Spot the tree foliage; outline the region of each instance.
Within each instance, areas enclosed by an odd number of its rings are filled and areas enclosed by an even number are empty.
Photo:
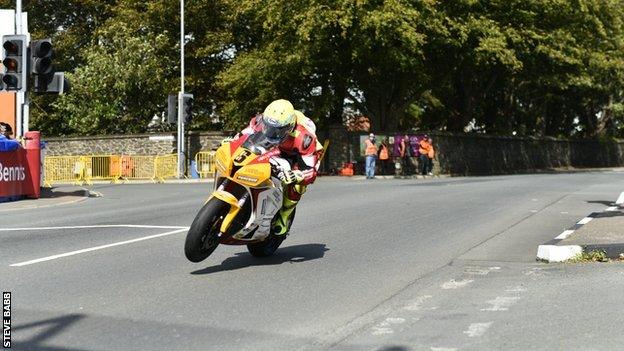
[[[507,134],[567,136],[624,136],[624,1],[620,0],[211,0],[186,0],[186,90],[196,95],[194,128],[214,128],[216,119],[229,128],[238,128],[274,98],[288,98],[321,126],[342,122],[346,114],[360,113],[370,117],[373,130],[390,130],[415,128]],[[33,122],[49,134],[143,132],[152,115],[165,110],[166,95],[179,89],[179,3],[174,1],[74,0],[65,2],[33,0],[25,3],[34,37],[52,36],[57,52],[58,67],[70,72],[74,93],[60,98],[33,97]],[[0,8],[11,8],[12,1],[0,0]]]

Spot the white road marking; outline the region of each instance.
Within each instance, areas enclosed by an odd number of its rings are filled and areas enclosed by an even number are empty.
[[[430,350],[433,351],[456,351],[459,349],[455,348],[437,347],[431,347]]]
[[[616,206],[611,206],[613,207],[609,207],[605,209],[606,212],[617,211],[619,208]]]
[[[530,210],[531,213],[536,213],[539,211],[537,210]]]
[[[622,192],[619,196],[615,203],[615,204],[619,205],[624,204],[624,192]]]
[[[570,236],[570,235],[574,233],[574,230],[566,230],[561,233],[561,234],[554,238],[560,240],[561,240],[565,239]]]
[[[394,332],[391,328],[383,327],[373,327],[373,331],[372,334],[375,335],[382,335],[393,334]]]
[[[103,249],[137,242],[156,238],[169,235],[180,233],[188,230],[188,227],[180,229],[176,230],[158,234],[120,242],[88,248],[55,255],[46,257],[23,262],[12,264],[9,266],[14,267],[19,267],[38,263],[79,254]]]
[[[560,213],[562,214],[567,214],[570,212],[565,211],[563,212]]]
[[[390,318],[386,318],[386,322],[392,324],[400,324],[405,322],[405,320],[404,318],[396,317],[388,317]]]
[[[535,267],[528,270],[523,271],[523,274],[527,276],[537,276],[539,277],[544,276],[549,274],[550,273],[546,271],[545,272],[543,268]]]
[[[522,292],[527,291],[527,288],[520,286],[514,286],[516,287],[512,287],[505,290],[505,292]]]
[[[446,290],[449,289],[457,289],[462,288],[475,281],[470,279],[466,280],[461,280],[457,281],[453,279],[449,281],[444,283],[439,287]]]
[[[486,268],[476,267],[468,267],[464,270],[466,274],[479,275],[486,275],[493,271],[497,271],[501,269],[501,267],[490,267]]]
[[[0,228],[0,231],[19,231],[42,230],[52,230],[75,229],[101,228],[140,228],[163,229],[188,229],[188,227],[178,226],[167,226],[145,225],[116,224],[111,225],[94,225],[72,226],[44,227],[17,228]]]
[[[493,300],[488,301],[486,302],[492,306],[490,307],[482,309],[480,310],[482,311],[507,311],[511,305],[515,304],[520,298],[518,297],[497,297]]]
[[[583,225],[588,223],[592,220],[594,219],[591,217],[586,217],[584,218],[577,223],[578,224],[579,224]]]
[[[485,332],[489,329],[493,322],[489,322],[485,323],[472,323],[466,331],[462,332],[470,337],[479,337],[485,334]]]
[[[422,309],[422,305],[424,302],[432,297],[431,295],[423,295],[425,296],[420,296],[415,299],[409,303],[409,304],[404,307],[405,310],[413,311],[417,311]]]
[[[390,328],[390,325],[395,324],[401,324],[407,321],[403,318],[397,317],[389,317],[384,320],[384,321],[379,323],[375,326],[371,329],[373,329],[372,334],[375,335],[380,335],[391,334],[395,332]]]

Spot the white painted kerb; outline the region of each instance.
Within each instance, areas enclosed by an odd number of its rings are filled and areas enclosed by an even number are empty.
[[[619,205],[624,204],[624,192],[622,192],[616,201],[616,204]]]
[[[538,259],[550,262],[562,262],[570,259],[582,253],[582,247],[577,245],[567,245],[563,246],[549,245],[539,245],[538,248],[537,257]]]

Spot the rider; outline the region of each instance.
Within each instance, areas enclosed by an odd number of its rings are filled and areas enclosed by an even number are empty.
[[[284,194],[282,207],[273,225],[273,231],[275,235],[285,235],[288,231],[288,221],[301,197],[305,192],[308,185],[314,182],[316,178],[323,149],[322,145],[318,141],[315,134],[316,128],[312,120],[299,111],[295,110],[293,106],[288,100],[280,99],[272,102],[267,106],[264,112],[253,117],[248,126],[240,133],[247,134],[262,132],[266,137],[270,147],[278,145],[281,152],[280,157],[288,161],[291,167],[287,170],[283,170],[278,176],[286,187]]]

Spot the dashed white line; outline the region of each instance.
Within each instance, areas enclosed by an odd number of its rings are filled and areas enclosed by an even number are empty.
[[[463,333],[468,335],[470,337],[479,337],[485,334],[485,332],[489,329],[493,322],[488,322],[484,323],[471,323],[467,331],[463,331]]]
[[[593,220],[593,218],[591,217],[586,217],[584,218],[577,223],[577,224],[582,225],[586,224]]]
[[[19,267],[38,263],[79,254],[103,249],[137,242],[156,238],[169,235],[180,233],[188,230],[188,227],[184,228],[171,231],[167,232],[124,241],[120,242],[88,248],[55,255],[23,262],[12,264],[9,266],[14,267]]]
[[[555,239],[560,240],[566,239],[568,237],[575,232],[573,231],[575,230],[566,230],[561,233],[561,234],[556,237],[555,238]]]

